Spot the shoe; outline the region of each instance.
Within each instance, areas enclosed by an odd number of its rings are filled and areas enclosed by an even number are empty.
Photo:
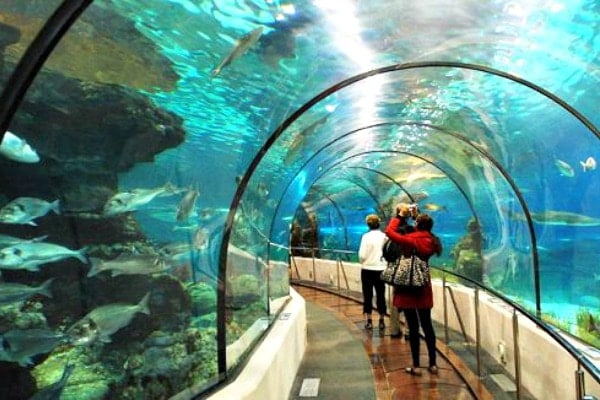
[[[406,373],[415,376],[421,376],[422,374],[421,370],[416,367],[408,367],[404,369]]]
[[[402,333],[401,332],[394,334],[390,334],[390,337],[394,339],[402,338]]]
[[[437,366],[433,365],[435,366],[430,366],[428,369],[429,372],[434,375],[437,375],[439,371],[437,367]]]
[[[380,330],[386,329],[385,328],[385,324],[383,319],[381,319],[379,320],[379,324],[378,326]]]
[[[365,325],[365,329],[369,330],[373,328],[372,324],[372,320],[368,319]]]

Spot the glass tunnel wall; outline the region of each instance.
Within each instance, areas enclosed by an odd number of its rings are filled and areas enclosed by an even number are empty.
[[[387,222],[399,200],[414,202],[435,218],[435,231],[442,239],[446,251],[434,264],[472,278],[512,298],[568,332],[599,348],[600,340],[589,324],[600,317],[596,266],[600,231],[597,129],[598,10],[594,2],[550,7],[546,2],[392,1],[191,1],[109,0],[92,2],[59,42],[21,99],[15,100],[16,112],[0,123],[9,126],[0,145],[0,334],[7,345],[0,351],[3,391],[25,397],[61,381],[67,398],[165,398],[189,388],[200,394],[233,375],[289,298],[288,257],[293,254],[354,261],[366,214],[376,212]],[[16,66],[56,10],[75,1],[3,0],[0,4],[0,84],[6,96],[21,72]],[[25,356],[15,354],[19,337],[32,336],[45,343]]]

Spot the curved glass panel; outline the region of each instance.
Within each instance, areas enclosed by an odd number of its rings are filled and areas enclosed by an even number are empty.
[[[23,99],[0,148],[0,208],[0,233],[29,251],[53,253],[36,262],[0,263],[4,284],[25,284],[38,295],[0,311],[10,317],[0,331],[46,329],[62,344],[32,355],[30,364],[0,356],[29,383],[20,387],[24,398],[59,379],[69,358],[74,365],[64,393],[77,398],[81,389],[99,396],[165,398],[192,386],[197,394],[220,381],[242,362],[288,298],[288,253],[353,259],[366,215],[374,211],[389,219],[395,203],[406,198],[432,214],[446,250],[439,263],[505,294],[597,347],[600,340],[588,324],[600,315],[593,261],[598,259],[599,215],[595,207],[600,194],[596,171],[598,82],[598,6],[589,2],[552,3],[545,2],[397,1],[218,1],[97,0],[83,13],[49,57]],[[23,53],[60,2],[8,0],[0,3],[0,86],[5,87]],[[115,325],[105,326],[104,306],[124,317]],[[6,242],[6,258],[24,252]],[[84,375],[81,365],[93,366],[101,377]],[[10,216],[22,209],[36,216]]]

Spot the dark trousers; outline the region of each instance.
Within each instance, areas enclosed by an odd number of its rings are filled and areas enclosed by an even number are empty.
[[[432,366],[436,365],[436,337],[431,318],[431,309],[427,308],[428,309],[403,309],[408,327],[409,331],[409,341],[411,352],[413,367],[420,367],[420,361],[419,357],[420,351],[420,341],[419,324],[422,329],[425,337],[425,342],[427,347],[429,359],[429,366]]]
[[[373,289],[375,290],[378,313],[382,316],[386,314],[385,289],[385,283],[380,279],[381,271],[361,269],[361,278],[363,298],[363,313],[368,314],[372,314],[373,304]]]

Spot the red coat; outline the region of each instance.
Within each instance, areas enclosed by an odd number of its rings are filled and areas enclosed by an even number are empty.
[[[402,244],[404,255],[410,257],[414,248],[419,256],[424,259],[428,259],[434,254],[441,254],[442,249],[440,244],[429,231],[417,231],[403,235],[396,232],[396,227],[398,224],[397,219],[392,219],[386,229],[386,234],[394,241]],[[394,306],[402,309],[411,308],[433,308],[433,296],[431,284],[431,280],[429,277],[429,283],[418,294],[402,292],[395,290],[393,302]]]

